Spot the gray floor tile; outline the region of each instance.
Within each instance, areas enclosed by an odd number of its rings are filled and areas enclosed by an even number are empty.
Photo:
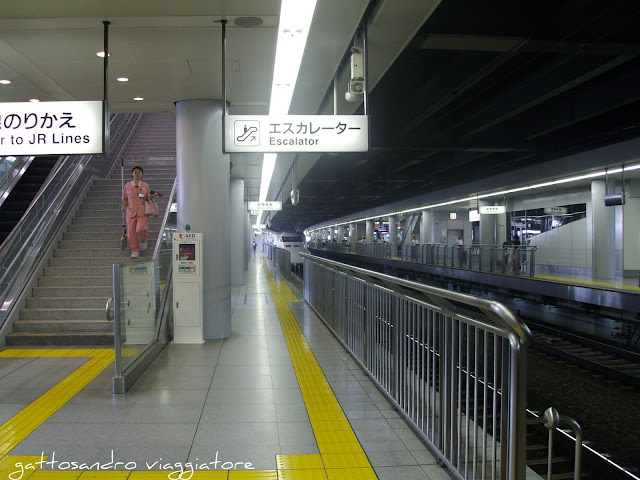
[[[82,404],[77,404],[75,405],[65,405],[50,417],[46,422],[61,423],[88,423],[92,424],[99,423],[120,423],[132,409],[134,405],[103,406],[97,410],[96,405]]]
[[[125,423],[136,424],[156,424],[154,423],[169,424],[198,423],[203,413],[203,406],[199,405],[171,404],[173,405],[156,405],[151,408],[147,405],[137,405],[129,409],[129,410],[121,421]]]
[[[276,416],[278,422],[290,422],[309,421],[308,413],[304,404],[276,404]]]
[[[275,402],[277,405],[294,403],[303,404],[304,402],[300,388],[296,387],[297,388],[275,388],[272,390],[273,392]]]
[[[380,466],[389,466],[418,465],[415,459],[409,451],[380,451],[370,457],[371,465],[375,467]]]
[[[239,422],[257,423],[272,422],[276,419],[276,408],[275,404],[269,403],[263,403],[257,404],[246,403],[242,405],[208,403],[205,406],[200,423],[216,423]]]
[[[189,461],[206,463],[219,461],[217,464],[211,463],[212,470],[216,465],[218,470],[229,469],[231,462],[236,470],[243,470],[251,464],[251,468],[258,470],[272,470],[276,469],[276,456],[281,453],[280,447],[276,445],[273,446],[255,446],[247,447],[239,446],[230,448],[224,447],[214,450],[206,448],[205,449],[193,447],[189,456]]]
[[[310,422],[279,422],[278,424],[279,440],[281,445],[290,444],[294,445],[297,444],[315,444],[316,442]]]
[[[219,389],[213,388],[208,395],[206,403],[212,403],[216,405],[223,404],[241,405],[246,404],[275,404],[274,390],[264,388],[262,389],[250,388]]]
[[[397,467],[374,467],[379,480],[431,480],[420,466],[401,466]]]
[[[250,446],[279,446],[279,441],[277,423],[224,423],[201,423],[198,427],[195,438],[193,442],[193,451],[204,451],[210,453],[218,450],[223,447],[230,447],[247,448]]]
[[[444,469],[438,465],[423,465],[422,468],[427,475],[430,480],[450,480],[454,477],[448,473],[447,469]]]
[[[187,446],[192,444],[197,427],[197,423],[185,424],[187,423],[178,424],[157,424],[122,424],[114,425],[114,432],[112,436],[112,442],[122,445],[127,445],[134,444],[141,447],[165,447],[173,445],[180,446]]]
[[[419,465],[432,465],[437,464],[437,460],[430,451],[424,447],[420,450],[411,450],[411,453],[416,460]]]
[[[208,393],[208,389],[191,389],[182,391],[173,389],[161,389],[147,390],[139,388],[135,386],[125,395],[115,395],[116,400],[120,397],[132,399],[138,405],[150,406],[161,405],[173,405],[175,404],[197,406],[203,406]]]

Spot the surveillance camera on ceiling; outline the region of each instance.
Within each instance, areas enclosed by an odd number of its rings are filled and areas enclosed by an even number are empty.
[[[355,47],[351,49],[352,53],[350,61],[351,75],[347,90],[345,94],[345,99],[350,102],[359,102],[363,100],[364,90],[364,80],[363,55],[362,50]]]
[[[294,206],[298,204],[299,202],[299,190],[297,189],[291,191],[291,204]]]

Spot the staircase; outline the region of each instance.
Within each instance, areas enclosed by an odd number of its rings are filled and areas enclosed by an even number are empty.
[[[124,155],[124,183],[131,180],[131,168],[138,163],[144,168],[143,179],[153,190],[165,194],[160,198],[156,197],[160,213],[158,217],[150,217],[148,248],[138,259],[131,259],[129,249],[122,250],[120,239],[123,233],[120,205],[122,192],[119,167],[114,170],[111,178],[95,181],[49,263],[27,302],[27,307],[20,312],[20,319],[13,324],[13,333],[6,336],[7,346],[61,345],[113,345],[113,323],[105,319],[105,306],[107,299],[112,297],[112,263],[132,264],[151,260],[170,193],[176,174],[175,157],[176,153],[175,122],[168,114],[145,114]]]

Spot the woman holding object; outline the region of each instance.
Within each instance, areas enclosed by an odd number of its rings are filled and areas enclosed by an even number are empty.
[[[124,186],[123,195],[123,202],[121,208],[122,213],[126,210],[127,230],[130,249],[132,258],[136,258],[147,248],[148,234],[148,218],[145,214],[145,202],[151,200],[155,195],[150,189],[148,184],[142,180],[143,170],[141,166],[137,165],[132,168],[132,174],[133,180],[129,182]]]

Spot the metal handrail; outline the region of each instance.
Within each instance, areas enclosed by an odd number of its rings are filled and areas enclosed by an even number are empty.
[[[154,249],[152,260],[156,261],[158,257],[161,245],[161,237],[163,236],[171,209],[171,206],[175,197],[177,190],[177,178],[175,178],[169,197],[167,207],[164,214],[160,229],[159,237]]]
[[[34,156],[21,156],[16,158],[12,163],[11,169],[4,173],[0,181],[0,195],[2,195],[2,199],[0,201],[0,205],[2,205],[8,196],[10,191],[13,189],[20,179],[25,171],[36,157]],[[5,158],[0,163],[1,165],[9,161]]]
[[[496,462],[500,461],[500,477],[512,480],[524,478],[526,422],[526,346],[531,340],[531,333],[526,324],[499,302],[421,284],[307,254],[301,254],[304,259],[305,298],[359,363],[366,370],[423,440],[441,452],[441,459],[458,478],[476,478],[476,464],[480,464],[483,479],[487,468],[497,469]],[[478,415],[478,409],[486,409],[488,395],[493,399],[493,425],[486,425],[487,410]],[[493,460],[487,460],[488,430],[494,443],[490,450]],[[477,395],[482,389],[485,396],[479,405]],[[474,308],[483,315],[472,314]],[[462,400],[464,389],[467,406]],[[498,403],[502,413],[496,414]],[[496,458],[496,449],[503,450]],[[469,395],[474,395],[475,400],[469,401]],[[334,274],[327,278],[326,270]],[[483,419],[479,426],[478,417]]]

